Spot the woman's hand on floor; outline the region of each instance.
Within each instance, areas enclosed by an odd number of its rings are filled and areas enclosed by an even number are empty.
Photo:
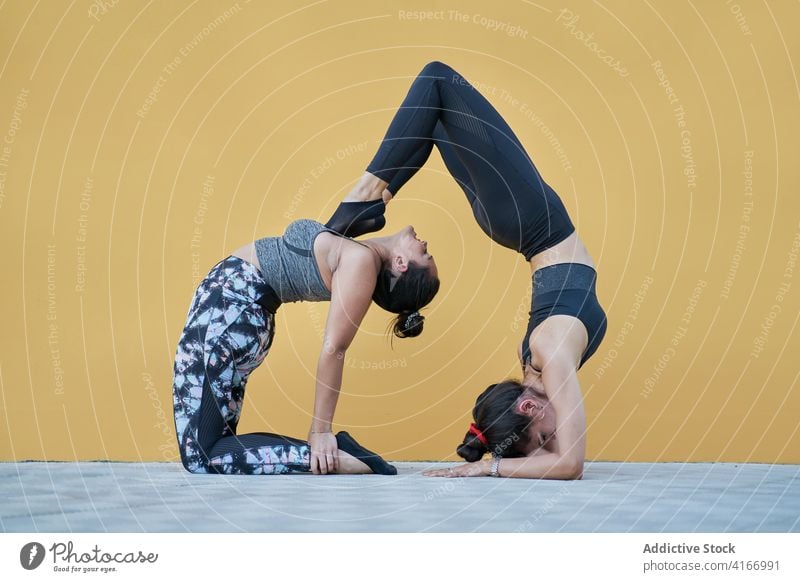
[[[423,472],[423,476],[436,477],[470,477],[485,476],[489,474],[489,470],[486,463],[482,461],[467,463],[444,469],[431,470]]]
[[[334,473],[338,471],[338,447],[336,438],[332,432],[326,432],[322,433],[310,433],[308,440],[311,452],[311,469],[314,474],[323,474]]]

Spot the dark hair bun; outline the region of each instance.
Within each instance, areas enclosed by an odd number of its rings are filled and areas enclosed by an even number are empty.
[[[419,336],[423,329],[424,317],[417,311],[410,312],[404,311],[399,314],[395,321],[393,328],[393,333],[398,337],[402,338]]]
[[[462,443],[456,449],[457,454],[463,458],[468,462],[474,462],[480,460],[489,449],[471,432],[467,432]]]

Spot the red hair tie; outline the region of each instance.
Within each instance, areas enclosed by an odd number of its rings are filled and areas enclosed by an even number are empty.
[[[474,423],[470,423],[469,432],[477,437],[480,442],[482,442],[488,449],[488,442],[486,438],[482,432],[478,428]]]

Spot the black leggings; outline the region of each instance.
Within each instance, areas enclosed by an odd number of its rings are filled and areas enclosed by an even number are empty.
[[[426,162],[435,143],[448,170],[464,191],[479,225],[485,233],[497,243],[522,253],[526,260],[565,239],[575,230],[563,204],[553,189],[545,183],[516,136],[498,112],[470,83],[448,65],[435,61],[426,65],[413,82],[367,171],[388,183],[387,189],[394,195]]]

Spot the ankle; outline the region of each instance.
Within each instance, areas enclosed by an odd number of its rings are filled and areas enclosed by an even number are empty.
[[[367,172],[360,178],[358,182],[344,199],[348,201],[368,201],[385,199],[384,192],[388,192],[385,187],[389,184]]]
[[[356,185],[347,195],[344,200],[347,201],[373,201],[382,199],[382,190],[377,190],[367,187]]]

